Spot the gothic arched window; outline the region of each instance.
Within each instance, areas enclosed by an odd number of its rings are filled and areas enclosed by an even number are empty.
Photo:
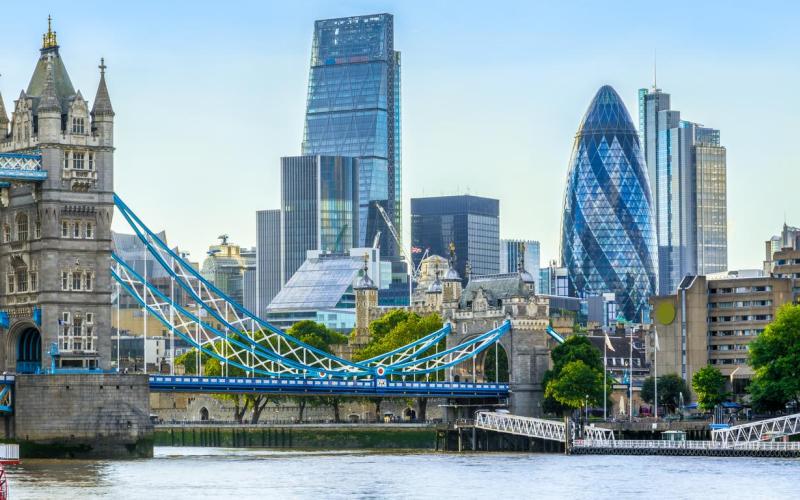
[[[29,225],[28,216],[24,213],[18,214],[16,219],[17,227],[17,241],[24,241],[28,239]]]

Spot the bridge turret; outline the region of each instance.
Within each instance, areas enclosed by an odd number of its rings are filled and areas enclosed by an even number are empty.
[[[104,62],[104,58],[101,58],[101,62],[99,66],[100,72],[100,79],[96,95],[94,101],[91,113],[92,119],[92,127],[94,132],[100,139],[101,145],[109,147],[113,146],[113,127],[115,114],[113,110],[105,79],[105,71],[107,67]]]
[[[0,141],[4,140],[8,136],[9,130],[9,126],[10,122],[6,111],[3,98],[0,92]]]
[[[38,120],[38,133],[39,141],[43,143],[54,143],[58,141],[61,130],[61,120],[62,108],[56,90],[52,63],[48,61],[46,82],[39,101],[37,110]]]
[[[461,277],[455,268],[456,262],[455,245],[451,242],[450,247],[449,267],[442,281],[442,290],[443,292],[442,303],[456,303],[461,300],[462,286]]]

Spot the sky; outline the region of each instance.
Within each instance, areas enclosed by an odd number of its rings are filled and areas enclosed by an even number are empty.
[[[74,85],[90,100],[96,94],[99,57],[106,57],[108,87],[115,111],[115,190],[153,230],[166,229],[170,242],[190,251],[196,261],[222,232],[242,246],[255,245],[255,210],[279,207],[279,157],[300,154],[313,27],[315,19],[387,12],[395,15],[395,49],[402,52],[402,155],[405,237],[408,242],[409,197],[467,193],[500,199],[500,237],[540,240],[542,263],[558,258],[563,193],[574,135],[588,105],[600,85],[611,84],[623,98],[637,125],[637,89],[651,86],[656,52],[658,86],[672,95],[672,105],[685,119],[720,129],[727,156],[729,269],[762,267],[765,240],[778,232],[784,221],[799,226],[797,132],[800,109],[800,33],[800,2],[675,1],[664,4],[636,1],[626,2],[438,1],[434,0],[245,2],[161,1],[116,2],[75,0],[70,2],[5,2],[0,8],[6,21],[0,34],[0,91],[9,110],[33,73],[48,13],[53,16],[62,55]],[[114,229],[128,232],[121,217],[115,217]]]

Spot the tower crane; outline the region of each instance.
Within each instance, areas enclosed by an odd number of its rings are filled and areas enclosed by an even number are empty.
[[[390,218],[384,208],[377,202],[373,202],[378,211],[385,223],[397,245],[400,250],[401,254],[407,265],[409,275],[412,281],[416,282],[418,280],[421,262],[428,254],[428,250],[425,251],[420,262],[420,266],[415,267],[411,258],[403,245],[399,235]],[[378,235],[374,241],[378,242]]]

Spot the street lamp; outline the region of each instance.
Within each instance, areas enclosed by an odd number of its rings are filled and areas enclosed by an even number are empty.
[[[588,407],[589,394],[585,395],[585,412],[586,424],[588,425],[589,422]]]

